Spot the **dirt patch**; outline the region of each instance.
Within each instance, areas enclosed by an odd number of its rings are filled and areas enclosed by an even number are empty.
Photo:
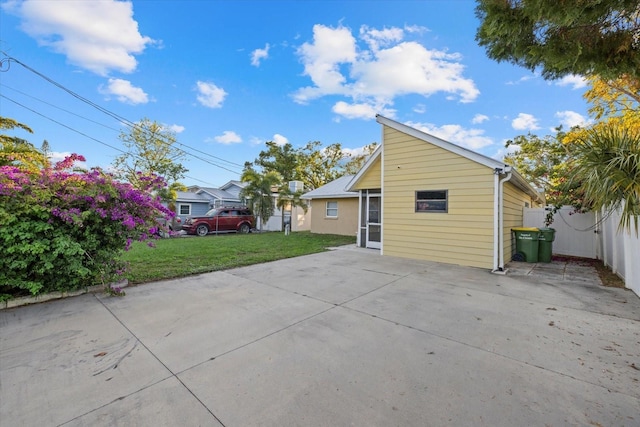
[[[607,287],[625,288],[624,282],[621,278],[611,271],[609,267],[605,266],[603,262],[600,260],[585,258],[566,256],[558,256],[554,255],[551,260],[576,264],[580,265],[591,266],[595,268],[603,285]]]

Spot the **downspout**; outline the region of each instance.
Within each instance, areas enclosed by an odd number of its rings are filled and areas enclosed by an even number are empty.
[[[356,235],[356,246],[358,247],[362,247],[361,237],[362,233],[362,223],[363,211],[362,213],[363,206],[362,202],[363,190],[359,190],[358,203],[359,208],[358,213],[358,225]]]
[[[502,172],[508,174],[504,178],[499,181],[499,248],[499,262],[498,271],[503,272],[504,270],[504,217],[504,182],[509,181],[512,176],[512,170],[511,166],[505,166]]]
[[[498,271],[499,261],[499,247],[498,243],[499,235],[498,231],[499,223],[499,176],[502,170],[503,169],[495,168],[494,171],[494,205],[493,212],[494,216],[493,221],[493,267],[492,272]]]

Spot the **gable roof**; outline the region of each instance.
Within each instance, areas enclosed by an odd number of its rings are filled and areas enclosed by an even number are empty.
[[[349,198],[358,197],[359,193],[351,191],[346,191],[345,188],[349,182],[353,179],[354,175],[345,175],[320,187],[306,193],[301,196],[302,199],[334,198]]]
[[[349,181],[345,187],[345,191],[351,191],[355,185],[356,185],[369,169],[376,161],[379,158],[382,151],[382,144],[379,144],[374,151],[366,161],[356,175],[354,175],[350,182]]]
[[[211,200],[207,198],[198,193],[181,191],[177,191],[176,202],[193,202],[207,203]]]
[[[247,183],[240,181],[236,180],[232,180],[228,182],[220,187],[220,189],[225,190],[226,190],[231,187],[234,186],[238,187],[242,189],[242,188],[246,187]]]
[[[544,202],[542,196],[513,168],[508,164],[444,140],[422,131],[396,121],[377,114],[376,121],[381,124],[389,127],[453,153],[485,166],[494,170],[499,169],[504,173],[511,171],[512,175],[511,182],[526,193],[541,202]],[[351,189],[380,155],[377,148],[374,153],[355,177],[347,186],[347,190]],[[378,147],[382,153],[384,142]]]
[[[201,187],[197,192],[197,194],[205,193],[212,197],[217,199],[236,200],[238,199],[237,196],[227,191],[217,188]]]

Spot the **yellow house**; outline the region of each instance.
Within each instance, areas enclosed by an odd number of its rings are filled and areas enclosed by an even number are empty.
[[[495,273],[504,271],[505,253],[509,261],[512,253],[511,227],[522,226],[524,207],[532,207],[544,203],[540,194],[509,165],[443,140],[385,117],[378,115],[376,121],[382,125],[382,143],[361,169],[346,186],[345,190],[359,192],[359,205],[357,242],[360,247],[380,248],[381,254],[492,269]]]
[[[302,198],[308,200],[310,215],[310,229],[312,233],[323,234],[334,234],[355,236],[358,231],[358,212],[359,192],[353,192],[345,191],[345,187],[347,186],[354,176],[352,175],[346,175],[304,194]]]

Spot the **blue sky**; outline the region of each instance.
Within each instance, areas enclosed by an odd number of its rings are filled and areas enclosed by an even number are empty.
[[[57,156],[74,152],[86,156],[88,166],[108,167],[124,147],[117,136],[124,127],[113,117],[81,101],[50,82],[54,81],[112,114],[134,122],[146,117],[172,130],[187,153],[185,185],[218,186],[239,177],[245,161],[253,161],[268,140],[300,147],[311,141],[321,141],[325,146],[337,142],[354,154],[366,144],[380,141],[381,129],[374,116],[378,113],[499,160],[504,153],[504,141],[529,132],[547,136],[558,124],[567,127],[588,122],[584,80],[577,75],[550,82],[525,69],[489,60],[474,39],[478,24],[473,1],[386,1],[382,0],[268,1],[149,0],[128,2],[116,1],[29,0],[0,2],[0,50],[42,74],[46,79],[16,63],[3,62],[0,77],[0,114],[31,126],[35,134],[16,133],[38,146],[46,139]]]

